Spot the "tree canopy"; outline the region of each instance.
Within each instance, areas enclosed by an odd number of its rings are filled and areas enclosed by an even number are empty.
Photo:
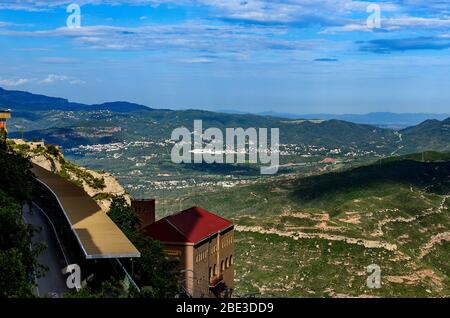
[[[37,263],[37,255],[43,250],[43,244],[32,244],[32,238],[36,230],[34,227],[25,223],[22,217],[22,204],[31,198],[32,182],[29,161],[17,154],[7,152],[7,150],[0,147],[0,190],[0,297],[33,297],[32,290],[35,277],[40,275],[43,268]]]
[[[131,297],[174,297],[179,291],[178,276],[179,278],[179,262],[166,256],[159,242],[147,237],[137,230],[139,222],[131,207],[121,195],[113,199],[108,215],[114,221],[141,253],[141,257],[138,262],[136,270],[136,280],[141,289],[140,294],[135,291],[131,293]]]

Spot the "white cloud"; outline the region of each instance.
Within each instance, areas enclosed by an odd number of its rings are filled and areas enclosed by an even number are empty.
[[[0,85],[9,87],[13,87],[22,85],[30,82],[31,81],[30,79],[22,78],[13,78],[9,79],[0,79]]]
[[[424,29],[448,28],[450,27],[450,19],[430,18],[418,17],[408,16],[403,17],[387,18],[384,22],[388,28],[393,28],[413,28],[412,27]]]
[[[304,50],[313,42],[304,40],[290,40],[276,39],[281,35],[285,35],[287,31],[285,27],[275,26],[208,24],[200,22],[188,22],[170,25],[150,25],[138,27],[87,26],[76,29],[65,28],[37,31],[24,31],[0,30],[0,35],[31,37],[56,37],[65,38],[71,41],[79,47],[102,50],[149,50],[154,51],[161,50],[196,51],[230,53],[240,54],[244,52],[249,52],[261,50]]]
[[[86,82],[78,79],[74,79],[76,80],[71,80],[68,82],[72,85],[77,85],[86,84]]]
[[[12,25],[12,23],[3,21],[0,21],[0,27],[4,27]]]
[[[308,23],[312,21],[317,21],[319,16],[326,17],[330,19],[357,11],[364,11],[370,1],[346,0],[323,0],[319,1],[311,0],[280,0],[276,1],[270,0],[78,0],[77,3],[81,6],[89,4],[122,5],[139,5],[143,6],[148,5],[154,7],[164,3],[167,4],[193,6],[203,6],[212,10],[214,15],[230,19],[251,21],[258,22],[275,22],[279,23],[302,22]],[[0,9],[27,10],[31,11],[36,10],[47,10],[58,7],[66,6],[74,1],[72,0],[3,0],[0,4]],[[386,10],[391,10],[398,7],[396,4],[387,2],[383,4]]]
[[[207,63],[201,55],[203,51],[229,58],[236,56],[248,56],[255,52],[261,51],[282,54],[315,50],[331,49],[336,52],[342,49],[341,40],[328,40],[329,45],[324,41],[303,40],[300,36],[289,37],[284,35],[298,35],[302,28],[319,25],[318,32],[322,34],[331,34],[341,32],[368,32],[375,31],[368,28],[364,17],[369,14],[365,11],[370,1],[332,0],[213,0],[166,0],[80,0],[78,4],[141,5],[157,5],[163,3],[190,5],[200,5],[209,9],[205,20],[198,18],[194,21],[186,21],[176,24],[157,24],[134,27],[95,25],[72,29],[64,27],[46,30],[28,31],[0,28],[0,35],[19,37],[63,38],[78,48],[98,50],[119,51],[135,50],[158,51],[168,55],[185,55],[181,58],[174,56],[177,61],[183,59],[187,62]],[[421,0],[399,1],[391,0],[380,2],[382,9],[382,31],[411,30],[431,30],[450,27],[449,20],[443,17],[415,17],[408,15],[407,10],[427,3]],[[48,9],[73,2],[61,0],[47,1],[43,0],[31,1],[4,0],[0,4],[0,9],[6,5],[20,5],[33,8]],[[47,63],[65,63],[56,58]],[[141,15],[141,20],[148,17]]]
[[[37,60],[40,62],[52,64],[69,64],[74,63],[78,60],[76,60],[72,58],[59,57],[55,57],[51,56],[52,57],[42,57]]]
[[[53,84],[59,82],[65,82],[71,85],[79,85],[87,83],[82,80],[73,77],[62,75],[53,74],[49,74],[44,78],[22,78],[18,77],[6,78],[0,78],[0,86],[10,87],[14,87],[19,86],[30,83],[44,84],[46,85]]]
[[[450,26],[450,19],[428,18],[408,16],[401,16],[403,17],[382,18],[381,23],[381,30],[387,31],[402,30],[409,30],[407,29],[416,30],[447,30]],[[319,33],[326,34],[334,34],[340,32],[360,32],[364,31],[368,32],[377,31],[377,29],[373,29],[368,27],[366,21],[360,21],[360,23],[353,23],[340,26],[328,27]]]
[[[59,75],[51,74],[44,79],[38,82],[41,84],[49,84],[60,81],[64,81],[68,80],[68,77],[63,75]]]
[[[181,1],[159,0],[80,0],[76,1],[72,0],[2,0],[0,4],[0,9],[18,10],[29,11],[43,11],[48,10],[59,7],[66,6],[70,4],[75,2],[81,6],[89,4],[99,5],[97,4],[116,5],[126,4],[133,5],[150,5],[154,6],[163,3],[179,3],[185,1]]]
[[[198,58],[184,59],[183,59],[179,61],[183,63],[194,64],[200,64],[213,63],[215,60],[211,58],[199,57]]]
[[[334,34],[340,32],[361,32],[363,31],[370,32],[373,30],[369,28],[368,27],[366,23],[362,23],[360,24],[348,24],[343,26],[329,27],[320,32],[322,34]]]

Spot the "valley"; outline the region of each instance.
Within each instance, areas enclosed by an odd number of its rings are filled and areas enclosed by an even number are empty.
[[[44,141],[48,144],[58,144],[67,159],[101,173],[105,171],[114,175],[129,194],[137,198],[155,198],[158,218],[194,206],[200,206],[234,221],[236,226],[236,295],[268,297],[441,297],[450,295],[450,221],[449,217],[450,199],[450,120],[428,120],[416,126],[400,130],[394,130],[336,120],[301,120],[242,114],[226,114],[195,110],[177,111],[138,108],[120,112],[111,109],[91,110],[41,109],[32,112],[29,107],[15,112],[9,126],[11,137]],[[169,138],[172,130],[184,126],[191,130],[195,119],[203,120],[205,128],[214,127],[224,130],[228,127],[275,127],[280,129],[280,167],[277,175],[261,176],[258,164],[173,164],[169,154],[175,142]],[[382,289],[368,289],[366,266],[378,264],[382,271]]]

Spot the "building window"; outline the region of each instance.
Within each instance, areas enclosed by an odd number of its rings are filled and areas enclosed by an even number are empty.
[[[217,267],[215,263],[213,266],[213,273],[215,277],[217,274]]]
[[[221,271],[223,272],[225,269],[225,263],[222,259],[221,266]]]
[[[230,255],[230,260],[229,258],[230,266],[233,265],[234,262],[233,255]]]
[[[225,268],[228,268],[229,267],[229,263],[228,256],[225,261]]]

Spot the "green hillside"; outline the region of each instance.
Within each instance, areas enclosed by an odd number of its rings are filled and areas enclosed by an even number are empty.
[[[247,114],[227,114],[196,110],[171,111],[163,110],[138,110],[132,104],[126,113],[114,111],[115,104],[98,111],[78,105],[75,112],[67,101],[62,100],[59,110],[49,110],[43,97],[35,111],[22,105],[7,124],[13,137],[24,137],[28,139],[43,139],[48,143],[60,145],[66,157],[80,165],[113,173],[132,196],[158,199],[157,212],[161,216],[197,205],[234,220],[237,226],[236,245],[237,295],[258,294],[265,296],[335,297],[340,296],[450,296],[450,219],[450,119],[425,121],[421,124],[398,131],[336,120],[293,120]],[[222,130],[229,127],[280,128],[280,167],[278,175],[261,177],[258,165],[206,164],[173,164],[169,154],[174,143],[169,139],[173,129],[184,126],[192,131],[194,120],[203,120],[203,128],[216,127]],[[377,263],[382,269],[382,288],[374,290],[366,288],[366,266]]]
[[[416,126],[404,129],[405,130],[400,131],[404,139],[405,145],[404,153],[409,153],[429,150],[444,151],[450,151],[450,118],[442,121],[436,120],[428,120]]]
[[[48,143],[56,143],[67,148],[85,144],[107,143],[122,140],[128,141],[145,139],[158,140],[162,141],[170,138],[173,129],[184,126],[192,130],[194,120],[203,120],[204,129],[215,127],[224,130],[229,127],[280,128],[280,142],[284,144],[295,143],[331,147],[347,147],[358,146],[362,149],[376,149],[376,147],[387,153],[396,149],[398,137],[390,130],[364,125],[335,120],[325,121],[308,121],[288,120],[265,116],[247,114],[243,115],[218,113],[198,110],[170,111],[153,110],[155,111],[140,111],[130,112],[126,114],[108,111],[86,112],[47,111],[43,112],[26,112],[22,111],[13,115],[10,129],[14,137],[23,134],[27,138],[45,139]]]
[[[450,292],[450,220],[449,216],[450,200],[450,154],[426,153],[429,162],[420,162],[423,154],[394,158],[353,169],[307,177],[277,180],[208,193],[199,193],[194,197],[162,202],[166,209],[175,211],[181,207],[198,205],[233,219],[237,225],[237,290],[239,294],[257,293],[267,296],[313,297],[360,296],[386,296],[390,297],[411,296],[448,296]],[[382,268],[382,289],[368,289],[366,285],[366,265],[377,264]]]

